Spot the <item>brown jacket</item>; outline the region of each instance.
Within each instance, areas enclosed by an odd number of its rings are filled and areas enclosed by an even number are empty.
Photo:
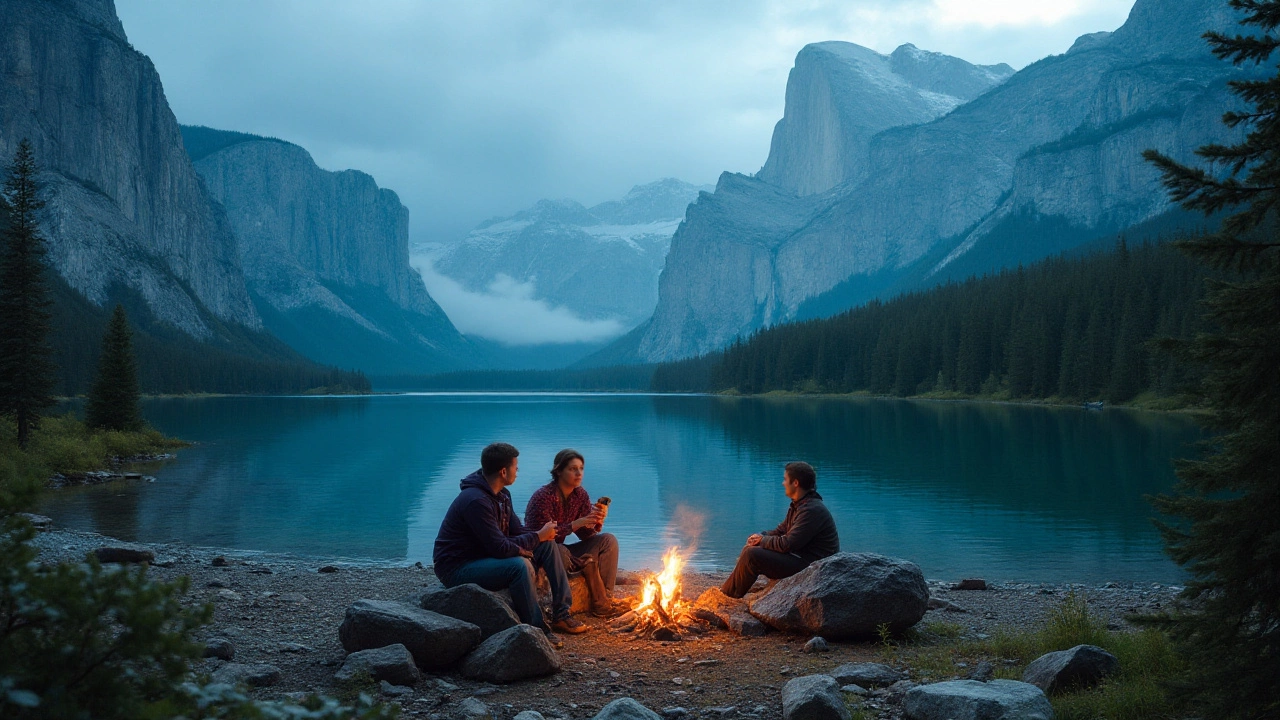
[[[760,546],[769,550],[796,555],[810,562],[839,553],[839,541],[837,529],[833,518],[817,492],[813,490],[791,504],[783,522],[773,530],[763,532]]]

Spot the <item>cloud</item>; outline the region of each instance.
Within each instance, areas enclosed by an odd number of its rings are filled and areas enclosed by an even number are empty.
[[[500,273],[483,293],[471,292],[456,281],[434,271],[430,257],[419,255],[411,260],[421,274],[430,293],[460,332],[467,335],[479,336],[511,346],[604,342],[620,336],[627,329],[618,320],[584,320],[567,308],[551,306],[546,301],[535,298],[536,289],[533,283],[521,283]]]
[[[1132,1],[1076,0],[1046,3],[1007,0],[638,0],[599,2],[592,0],[485,0],[449,3],[406,0],[354,3],[343,0],[115,0],[130,42],[154,60],[179,121],[280,137],[304,146],[325,169],[361,168],[398,193],[411,213],[410,232],[415,242],[456,240],[485,218],[510,213],[543,198],[573,198],[588,205],[619,197],[634,185],[669,176],[700,184],[713,183],[722,171],[755,172],[767,157],[773,127],[782,114],[786,79],[796,53],[809,42],[846,39],[886,53],[907,42],[983,64],[1007,62],[1019,68],[1050,53],[1064,52],[1078,35],[1121,25]]]

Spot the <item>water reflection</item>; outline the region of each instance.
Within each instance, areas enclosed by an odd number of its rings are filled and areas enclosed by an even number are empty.
[[[1165,491],[1174,480],[1169,462],[1200,435],[1191,421],[1166,415],[958,403],[831,399],[747,399],[677,396],[483,396],[405,395],[368,397],[159,399],[146,402],[143,411],[157,428],[199,443],[154,473],[158,482],[109,485],[50,494],[45,510],[62,524],[145,541],[179,540],[197,544],[402,562],[429,561],[436,528],[462,477],[476,468],[481,447],[498,439],[521,447],[520,477],[512,490],[518,511],[547,476],[554,452],[573,445],[587,457],[585,484],[593,494],[614,497],[608,528],[622,539],[624,566],[653,566],[667,544],[697,545],[696,567],[731,566],[746,535],[775,525],[786,512],[780,477],[784,462],[801,458],[816,465],[821,492],[838,518],[843,546],[909,557],[934,577],[981,575],[994,579],[1056,580],[1176,580],[1176,570],[1162,555],[1143,494]]]

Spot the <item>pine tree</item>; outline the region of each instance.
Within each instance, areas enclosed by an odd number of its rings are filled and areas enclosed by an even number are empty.
[[[117,305],[104,335],[98,373],[88,397],[85,419],[90,427],[113,430],[134,431],[142,429],[144,424],[139,405],[139,391],[136,366],[132,348],[131,331],[123,306]]]
[[[36,166],[29,142],[24,139],[19,144],[4,184],[3,196],[8,208],[8,223],[3,231],[0,252],[0,413],[12,415],[16,421],[19,444],[25,448],[31,432],[38,424],[41,411],[53,403],[51,395],[55,380],[49,338],[51,313],[43,259],[46,252],[35,214],[44,205],[37,195]]]
[[[1223,119],[1226,126],[1248,131],[1237,145],[1208,145],[1197,150],[1210,169],[1188,167],[1151,150],[1145,156],[1158,167],[1173,199],[1189,209],[1211,214],[1236,209],[1217,233],[1182,243],[1183,249],[1215,268],[1232,273],[1227,281],[1213,283],[1206,297],[1207,316],[1217,327],[1183,347],[1186,355],[1202,364],[1215,437],[1204,458],[1180,465],[1177,494],[1157,498],[1157,508],[1180,521],[1161,527],[1170,555],[1191,573],[1186,593],[1196,604],[1160,619],[1190,662],[1174,691],[1208,718],[1280,718],[1280,352],[1280,206],[1280,73],[1267,78],[1232,81],[1232,91],[1253,108],[1247,112],[1228,112]],[[1251,30],[1250,35],[1205,34],[1216,55],[1240,65],[1266,63],[1280,46],[1280,0],[1229,0]]]

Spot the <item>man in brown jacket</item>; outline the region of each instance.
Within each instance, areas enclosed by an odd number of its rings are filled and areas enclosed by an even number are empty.
[[[839,552],[839,540],[835,522],[816,490],[816,474],[812,466],[804,462],[791,462],[785,466],[783,488],[792,502],[782,523],[773,530],[751,535],[739,556],[735,569],[721,589],[725,595],[735,598],[743,597],[761,574],[771,579],[784,578],[796,574],[813,562]]]

